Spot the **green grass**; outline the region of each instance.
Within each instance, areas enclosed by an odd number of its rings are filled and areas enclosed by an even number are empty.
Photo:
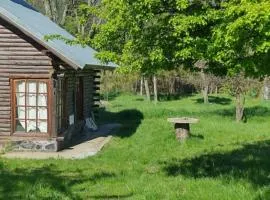
[[[116,131],[113,140],[96,156],[82,160],[14,160],[0,159],[0,199],[148,199],[183,199],[191,200],[203,199],[250,200],[270,199],[270,102],[266,102],[256,99],[247,99],[247,123],[234,123],[234,113],[233,102],[227,97],[211,98],[212,103],[204,106],[198,96],[193,96],[174,101],[160,102],[156,105],[146,102],[142,98],[135,96],[120,96],[110,102],[109,107],[101,113],[101,120],[109,122],[119,122],[124,125],[120,130]],[[200,123],[191,125],[192,137],[185,142],[180,143],[175,140],[173,125],[167,122],[167,117],[190,116],[200,118]]]

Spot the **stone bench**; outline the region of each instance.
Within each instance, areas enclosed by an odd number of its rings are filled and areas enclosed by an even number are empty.
[[[189,137],[190,133],[190,124],[197,123],[199,122],[199,119],[186,117],[181,117],[183,118],[168,118],[167,121],[173,123],[174,123],[174,125],[176,133],[176,139],[180,141],[184,140]]]

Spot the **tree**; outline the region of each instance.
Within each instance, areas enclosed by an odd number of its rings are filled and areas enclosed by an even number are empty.
[[[233,81],[235,90],[236,102],[236,120],[239,121],[244,117],[244,103],[245,101],[243,76],[248,77],[259,77],[269,73],[269,69],[270,25],[269,15],[270,3],[268,0],[241,0],[215,1],[199,1],[177,0],[177,11],[171,21],[178,39],[177,46],[177,50],[175,56],[178,61],[186,62],[189,67],[191,63],[196,63],[201,60],[207,61],[208,67],[207,71],[217,74],[225,74],[235,78],[238,81]],[[204,98],[207,102],[207,84],[204,84]]]
[[[127,1],[117,0],[111,1],[107,0],[103,0],[97,12],[98,17],[104,22],[101,24],[97,25],[97,33],[93,38],[92,43],[100,52],[97,56],[102,60],[107,61],[109,60],[118,63],[121,67],[122,72],[134,71],[139,72],[147,81],[147,77],[154,76],[152,81],[156,84],[155,74],[161,69],[172,67],[173,59],[174,36],[172,34],[172,27],[170,23],[168,23],[171,17],[171,11],[174,6],[174,1],[149,0],[139,1]]]
[[[215,13],[219,18],[219,22],[213,29],[212,41],[213,41],[209,47],[213,59],[218,62],[227,67],[228,71],[228,74],[238,79],[235,83],[236,109],[236,121],[242,121],[244,114],[244,106],[245,98],[242,77],[242,76],[251,77],[262,77],[270,72],[269,64],[270,56],[270,2],[267,0],[230,0],[232,1],[225,2],[221,4],[222,9]]]

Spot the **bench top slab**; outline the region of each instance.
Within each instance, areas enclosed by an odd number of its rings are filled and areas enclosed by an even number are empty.
[[[167,121],[172,123],[183,124],[187,124],[198,123],[199,121],[199,119],[186,117],[183,117],[179,118],[168,118]]]

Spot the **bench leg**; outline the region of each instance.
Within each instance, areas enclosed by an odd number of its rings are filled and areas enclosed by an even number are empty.
[[[180,141],[184,140],[189,137],[190,128],[189,124],[175,124],[176,138],[176,139]]]

